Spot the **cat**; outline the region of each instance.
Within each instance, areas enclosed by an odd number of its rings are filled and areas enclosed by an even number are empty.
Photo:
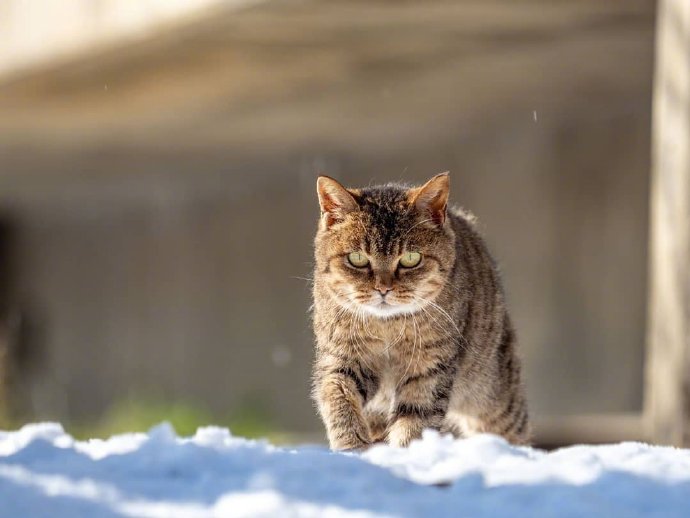
[[[374,443],[383,442],[404,448],[428,427],[463,438],[479,433],[494,433],[517,445],[530,443],[530,426],[515,335],[508,313],[496,265],[476,227],[473,215],[458,209],[448,209],[449,175],[443,172],[419,188],[396,184],[349,190],[328,176],[320,176],[316,182],[321,214],[314,245],[315,259],[312,318],[316,341],[313,375],[313,396],[332,450],[362,449]]]

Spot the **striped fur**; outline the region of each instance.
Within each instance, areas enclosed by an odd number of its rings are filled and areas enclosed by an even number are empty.
[[[458,210],[447,210],[448,177],[439,175],[419,189],[398,185],[346,190],[332,179],[320,179],[319,190],[322,216],[315,240],[315,256],[313,322],[316,339],[316,350],[313,378],[313,396],[323,420],[332,449],[360,448],[382,440],[401,447],[420,436],[423,428],[433,428],[462,437],[484,432],[503,436],[512,443],[523,444],[529,442],[530,428],[515,335],[508,313],[497,269],[470,215]],[[373,314],[370,306],[378,303],[376,287],[384,281],[390,283],[390,308],[391,314]],[[403,251],[422,252],[423,260],[417,268],[405,269],[396,264]],[[372,259],[368,268],[354,268],[346,262],[348,253],[360,250]]]

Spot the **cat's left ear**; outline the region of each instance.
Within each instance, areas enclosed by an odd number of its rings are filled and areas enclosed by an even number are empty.
[[[445,222],[447,209],[447,203],[449,195],[449,172],[445,172],[435,176],[422,186],[411,190],[410,195],[411,200],[420,210],[428,212],[431,217],[436,224],[441,225]]]

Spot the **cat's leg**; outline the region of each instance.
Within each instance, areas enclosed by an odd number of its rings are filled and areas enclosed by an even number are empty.
[[[501,436],[513,445],[530,444],[530,429],[527,409],[524,405],[520,410],[509,414],[506,408],[501,414],[483,414],[476,416],[477,412],[469,413],[463,413],[450,410],[440,431],[451,433],[457,437],[469,437],[479,434],[488,433]]]
[[[412,440],[421,437],[422,431],[426,428],[432,428],[439,429],[448,407],[448,403],[453,381],[454,365],[437,365],[424,372],[407,378],[399,387],[396,393],[396,399],[393,416],[388,432],[388,441],[391,445],[401,447],[407,446]]]
[[[465,391],[456,393],[456,397],[452,399],[441,430],[450,432],[457,437],[470,437],[477,434],[488,433],[501,436],[513,444],[529,444],[531,435],[528,408],[524,391],[520,385],[498,384],[495,390],[481,396],[477,390],[470,395]],[[463,385],[465,389],[471,385],[466,378]]]
[[[462,383],[457,386],[463,390],[455,395],[461,396],[451,401],[449,415],[456,414],[455,420],[465,437],[481,433],[489,433],[501,436],[512,444],[529,444],[531,435],[527,399],[521,380],[520,362],[515,350],[515,335],[507,319],[497,345],[493,370],[486,366],[481,370],[473,374],[468,372],[461,373]]]
[[[469,436],[479,433],[489,433],[501,436],[513,444],[529,444],[531,436],[529,417],[526,399],[521,391],[517,390],[510,394],[506,394],[502,399],[495,399],[493,405],[487,405],[483,412],[478,412],[476,417],[465,416],[463,423],[465,435]]]
[[[334,450],[354,449],[364,447],[372,442],[371,432],[363,413],[363,406],[366,395],[366,380],[362,373],[362,368],[356,364],[338,366],[331,363],[329,367],[318,368],[315,376],[314,395],[320,414],[325,425],[330,446]]]

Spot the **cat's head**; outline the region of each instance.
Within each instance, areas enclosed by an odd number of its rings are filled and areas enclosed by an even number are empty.
[[[449,191],[449,178],[447,172],[434,177],[421,187],[390,185],[357,189],[347,189],[331,178],[322,175],[316,183],[321,211],[321,217],[315,242],[316,274],[320,284],[337,303],[354,311],[359,310],[383,318],[420,311],[426,305],[432,303],[445,286],[455,261],[454,235],[447,217],[447,203]]]

